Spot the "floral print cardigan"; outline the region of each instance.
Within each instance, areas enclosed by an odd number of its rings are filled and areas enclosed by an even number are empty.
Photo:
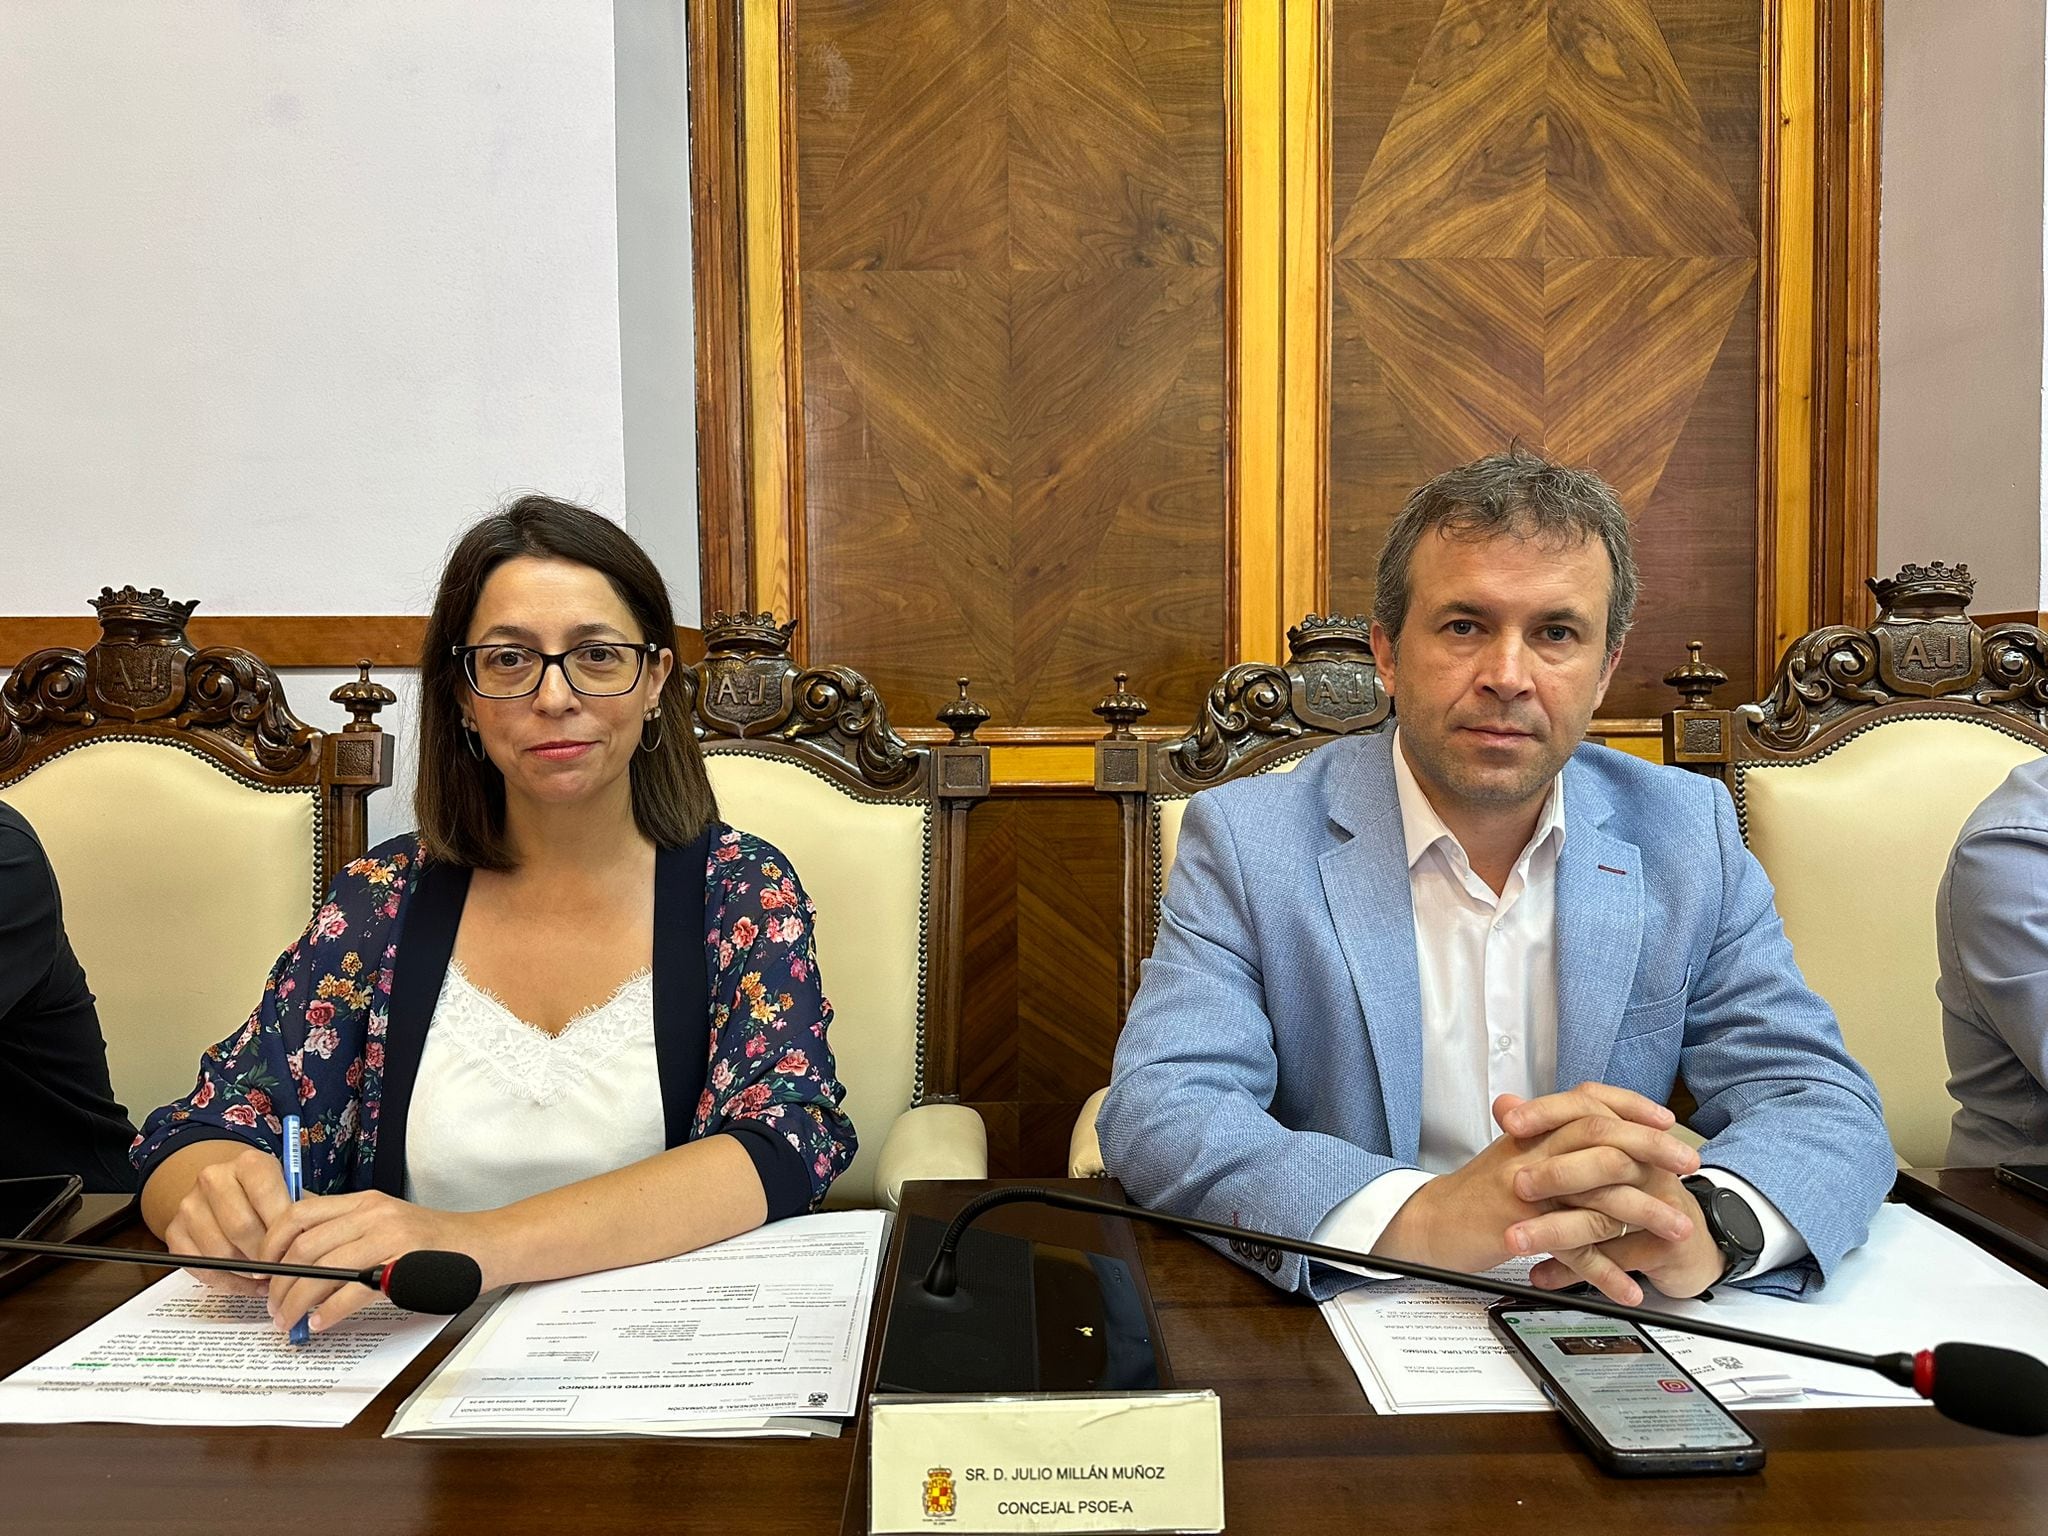
[[[204,1052],[193,1092],[149,1115],[130,1155],[145,1179],[158,1161],[194,1140],[225,1137],[279,1151],[284,1112],[300,1115],[307,1191],[404,1190],[403,1122],[428,1024],[448,964],[468,882],[468,870],[425,864],[416,835],[382,844],[344,869],[305,932],[276,962],[255,1011],[238,1032]],[[813,931],[815,910],[783,855],[756,837],[715,822],[692,846],[657,854],[654,970],[657,1056],[669,1146],[723,1132],[740,1138],[762,1179],[771,1219],[815,1207],[857,1150],[826,1035],[833,1009],[820,988]]]

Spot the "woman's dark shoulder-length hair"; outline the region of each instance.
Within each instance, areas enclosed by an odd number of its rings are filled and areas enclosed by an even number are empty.
[[[503,778],[493,763],[473,755],[463,741],[459,701],[469,685],[452,648],[466,643],[469,624],[487,578],[503,562],[521,556],[561,559],[589,567],[605,576],[642,631],[638,638],[674,647],[675,627],[666,585],[646,552],[617,523],[585,508],[541,495],[526,495],[473,525],[459,540],[444,570],[426,631],[420,668],[419,767],[414,799],[422,847],[428,860],[498,871],[515,865],[505,839]],[[717,817],[716,802],[690,722],[685,667],[674,666],[660,696],[660,741],[652,751],[636,750],[631,767],[631,798],[636,825],[658,847],[687,846]]]

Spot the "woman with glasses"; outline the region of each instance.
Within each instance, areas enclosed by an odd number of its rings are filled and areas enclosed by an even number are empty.
[[[472,1254],[492,1287],[665,1258],[815,1206],[856,1150],[826,1034],[832,1011],[819,985],[809,897],[774,847],[720,822],[670,646],[674,628],[665,586],[649,558],[616,524],[579,507],[532,495],[470,529],[451,554],[428,626],[421,669],[417,833],[387,842],[345,869],[304,935],[278,962],[248,1023],[202,1057],[194,1092],[150,1115],[135,1149],[145,1219],[171,1250],[359,1269],[419,1248]],[[222,1279],[212,1281],[267,1297],[278,1326],[328,1327],[373,1298],[366,1289],[321,1281]],[[298,1119],[305,1199],[291,1200],[281,1165],[286,1114]]]

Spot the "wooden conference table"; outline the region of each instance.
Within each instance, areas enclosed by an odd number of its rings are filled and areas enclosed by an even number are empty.
[[[2048,1445],[1961,1429],[1926,1408],[1758,1412],[1747,1417],[1770,1457],[1760,1476],[1626,1481],[1601,1475],[1555,1415],[1375,1416],[1318,1313],[1187,1238],[1134,1224],[1119,1231],[1080,1214],[1012,1205],[985,1219],[994,1228],[1141,1258],[1174,1385],[1215,1388],[1223,1404],[1228,1526],[1234,1532],[1768,1532],[2009,1533],[2048,1529]],[[750,1533],[864,1531],[864,1477],[855,1475],[860,1435],[825,1441],[382,1441],[391,1414],[471,1319],[462,1319],[346,1430],[178,1429],[131,1426],[0,1426],[0,1531],[219,1532],[234,1529],[534,1533],[726,1529]],[[77,1263],[51,1269],[0,1299],[0,1373],[11,1372],[154,1281],[156,1271]],[[2013,1200],[1984,1171],[1902,1178],[1901,1197],[1955,1224],[1984,1223],[2012,1238],[2009,1261],[2048,1250],[2048,1208]],[[912,1185],[906,1211],[944,1217],[981,1184]],[[133,1226],[118,1240],[145,1248],[151,1241]],[[1115,1186],[1086,1181],[1069,1187],[1098,1195]]]

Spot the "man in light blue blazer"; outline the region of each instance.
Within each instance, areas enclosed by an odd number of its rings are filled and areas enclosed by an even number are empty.
[[[1646,1278],[1669,1296],[1691,1296],[1725,1281],[1799,1295],[1863,1240],[1896,1168],[1873,1084],[1847,1053],[1830,1010],[1800,979],[1764,872],[1741,842],[1731,802],[1718,782],[1581,742],[1620,655],[1637,588],[1627,520],[1611,490],[1595,478],[1514,449],[1450,472],[1417,491],[1389,533],[1380,563],[1372,642],[1399,728],[1322,747],[1294,770],[1207,790],[1188,804],[1156,943],[1120,1042],[1098,1129],[1106,1166],[1142,1204],[1467,1272],[1542,1253],[1532,1278],[1554,1288],[1582,1280],[1633,1304]],[[1322,1299],[1359,1276],[1244,1242],[1230,1250],[1282,1286]],[[1697,1101],[1698,1154],[1672,1135],[1667,1100],[1680,1073]]]

